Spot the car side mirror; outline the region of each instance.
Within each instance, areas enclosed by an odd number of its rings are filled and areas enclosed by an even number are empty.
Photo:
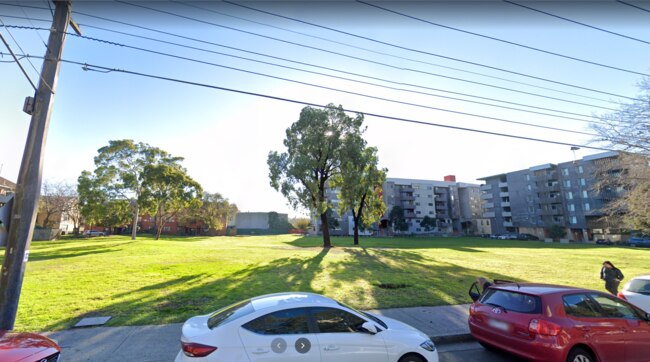
[[[471,299],[475,302],[480,298],[481,294],[479,287],[477,282],[474,282],[470,287],[468,293]]]
[[[373,335],[378,333],[377,327],[372,323],[370,322],[366,322],[362,324],[361,329],[361,330]]]

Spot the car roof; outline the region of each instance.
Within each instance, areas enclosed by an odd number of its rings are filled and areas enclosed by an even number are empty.
[[[559,293],[570,292],[579,292],[583,291],[593,292],[592,290],[567,286],[555,285],[550,284],[532,283],[506,283],[502,284],[494,284],[490,287],[498,289],[535,295],[543,295]]]
[[[259,296],[251,299],[251,304],[256,311],[259,310],[274,307],[280,305],[286,306],[307,304],[312,305],[324,305],[335,306],[339,304],[332,299],[318,294],[303,292],[286,292],[282,293],[278,293]]]

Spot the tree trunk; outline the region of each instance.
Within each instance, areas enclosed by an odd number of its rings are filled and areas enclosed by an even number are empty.
[[[333,245],[331,245],[329,230],[329,227],[327,213],[325,212],[321,214],[321,224],[323,236],[323,247],[325,248],[329,248]]]
[[[356,218],[354,220],[354,245],[359,245],[359,231],[358,222]]]
[[[132,240],[136,240],[137,230],[137,225],[139,213],[139,209],[137,205],[137,203],[134,207],[132,225]]]
[[[352,211],[353,215],[354,227],[354,245],[359,245],[359,223],[365,203],[365,199],[367,195],[368,194],[364,194],[361,200],[358,211],[357,210],[356,216],[353,209]]]

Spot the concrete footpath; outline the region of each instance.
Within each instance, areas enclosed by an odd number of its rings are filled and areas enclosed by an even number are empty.
[[[173,361],[180,348],[181,323],[177,324],[116,327],[101,327],[79,328],[55,332],[43,333],[51,338],[57,340],[62,349],[60,362],[93,361],[107,361],[111,362],[134,361],[146,362]],[[434,342],[439,344],[461,342],[471,340],[467,324],[469,304],[460,305],[429,307],[396,308],[369,311],[371,312],[401,321],[413,326],[430,336]]]

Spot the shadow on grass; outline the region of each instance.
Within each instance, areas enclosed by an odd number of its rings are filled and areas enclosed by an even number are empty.
[[[447,263],[427,264],[429,261],[414,251],[402,250],[358,248],[341,249],[315,249],[309,256],[281,258],[253,265],[218,279],[204,273],[180,277],[111,296],[112,303],[94,311],[75,314],[46,326],[46,331],[68,328],[83,317],[92,316],[113,316],[108,325],[135,325],[173,323],[182,322],[195,315],[206,314],[240,300],[265,294],[290,291],[313,292],[332,296],[347,304],[368,309],[468,303],[467,289],[477,276],[502,279],[513,279],[505,274],[486,274],[480,270]],[[399,289],[382,289],[382,285],[405,285]],[[324,262],[334,250],[337,254],[336,261]],[[341,259],[339,253],[345,253]]]
[[[55,259],[76,257],[99,254],[115,252],[123,250],[123,246],[136,242],[137,241],[127,241],[129,242],[109,243],[111,244],[104,243],[92,244],[76,247],[62,247],[54,250],[50,249],[41,250],[37,249],[31,249],[30,251],[29,262]]]

